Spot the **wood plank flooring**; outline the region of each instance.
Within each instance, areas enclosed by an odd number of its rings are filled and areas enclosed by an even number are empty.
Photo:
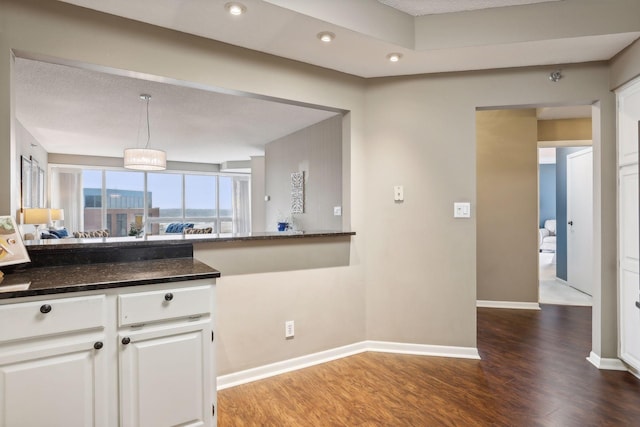
[[[364,353],[313,367],[220,391],[218,395],[218,427],[267,426],[580,426],[640,426],[640,380],[626,372],[600,371],[585,360],[591,349],[591,308],[543,305],[541,311],[492,309],[478,309],[478,346],[482,361],[379,353]]]

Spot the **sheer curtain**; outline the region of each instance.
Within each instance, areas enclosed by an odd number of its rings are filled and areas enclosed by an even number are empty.
[[[245,177],[233,177],[233,195],[232,199],[233,207],[233,233],[251,233],[251,207],[250,184],[250,180]]]
[[[59,225],[64,225],[67,230],[71,233],[83,230],[83,208],[82,185],[82,169],[76,169],[56,167],[51,167],[51,174],[50,182],[51,208],[60,208],[64,210],[64,223]]]

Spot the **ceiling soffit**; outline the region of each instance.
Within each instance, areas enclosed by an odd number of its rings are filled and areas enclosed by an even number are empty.
[[[640,3],[636,0],[565,0],[414,17],[376,1],[312,0],[243,0],[248,12],[239,17],[231,17],[223,8],[227,0],[192,0],[185,2],[170,0],[139,0],[133,3],[128,0],[59,0],[69,3],[143,22],[363,77],[372,77],[582,62],[608,60],[640,36]],[[332,31],[337,38],[329,45],[320,44],[316,36],[319,31]],[[391,52],[403,53],[403,61],[391,65],[385,58]],[[468,53],[468,49],[483,48],[481,61]],[[573,45],[573,49],[567,49],[567,41]]]
[[[464,11],[486,9],[501,7],[513,6],[549,2],[563,0],[427,0],[377,0],[381,3],[413,16],[419,16],[435,14],[451,13]]]

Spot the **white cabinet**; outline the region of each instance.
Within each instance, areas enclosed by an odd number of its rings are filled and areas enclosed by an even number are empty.
[[[211,332],[208,320],[181,324],[173,324],[141,331],[121,333],[120,337],[122,348],[120,355],[120,392],[122,427],[152,427],[181,425],[198,426],[211,426],[212,408],[211,392],[208,379],[210,375],[210,354]]]
[[[119,333],[120,353],[120,390],[122,427],[153,427],[185,425],[192,426],[211,426],[213,421],[212,407],[214,403],[212,397],[212,345],[213,337],[210,313],[213,302],[209,287],[202,286],[168,291],[159,291],[130,294],[119,297],[119,320],[122,327]]]
[[[105,298],[101,296],[56,299],[0,306],[0,319],[2,326],[0,339],[0,427],[21,427],[58,426],[63,427],[107,426],[107,367],[104,349],[105,331]]]
[[[120,288],[82,293],[70,298],[57,295],[0,301],[0,427],[30,427],[53,426],[76,427],[215,426],[217,417],[212,414],[216,403],[213,329],[214,279]]]
[[[34,427],[47,426],[72,427],[101,426],[108,427],[106,415],[106,359],[102,350],[93,348],[103,344],[100,337],[92,338],[86,337],[74,343],[65,344],[61,342],[50,343],[41,349],[32,349],[0,357],[0,399],[3,403],[0,424],[4,427]]]

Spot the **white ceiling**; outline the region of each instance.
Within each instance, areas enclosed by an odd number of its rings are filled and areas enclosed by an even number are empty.
[[[367,78],[385,76],[544,65],[552,72],[561,64],[609,60],[640,36],[640,0],[552,0],[291,0],[241,0],[248,10],[241,16],[230,16],[224,7],[228,0],[59,0],[64,2],[187,33]],[[145,139],[140,137],[142,104],[138,94],[151,93],[151,147],[167,150],[169,160],[219,163],[262,154],[265,143],[325,119],[336,113],[212,91],[19,59],[17,64],[16,115],[48,152],[120,157],[124,148],[144,145]],[[336,39],[329,45],[321,43],[316,36],[318,32],[327,30],[336,33]],[[389,52],[401,52],[403,57],[399,63],[391,63],[385,58]],[[556,109],[549,118],[563,118]],[[190,141],[190,149],[184,150],[183,141]]]
[[[413,16],[418,16],[474,10],[520,5],[539,3],[554,1],[562,1],[560,0],[426,0],[377,0],[381,3]]]

